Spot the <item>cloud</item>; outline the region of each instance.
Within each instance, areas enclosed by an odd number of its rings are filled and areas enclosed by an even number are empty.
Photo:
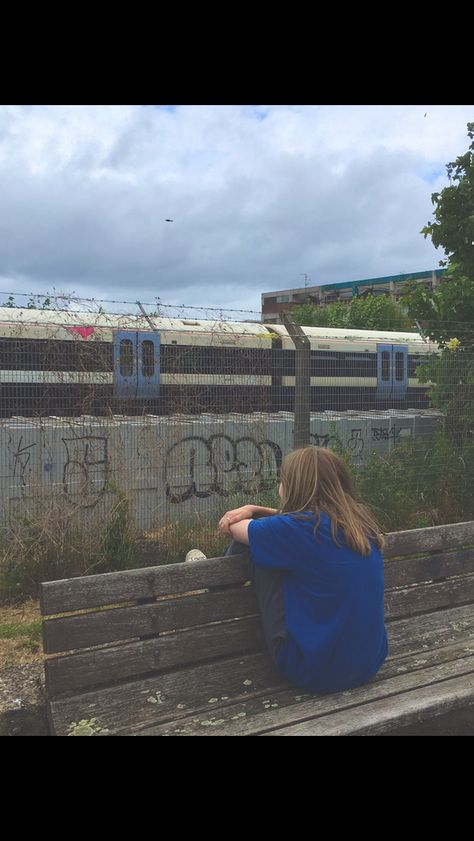
[[[152,301],[157,296],[165,303],[260,309],[260,292],[302,285],[302,272],[315,284],[435,268],[442,257],[419,232],[432,216],[431,192],[445,185],[445,164],[467,150],[466,123],[474,118],[473,106],[131,106],[3,106],[0,110],[0,274],[3,290],[22,292],[73,291],[86,297]]]

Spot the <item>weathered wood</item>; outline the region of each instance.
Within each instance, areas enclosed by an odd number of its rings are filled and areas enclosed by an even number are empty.
[[[213,586],[217,587],[244,583],[248,576],[247,562],[238,556],[218,559],[210,559],[192,563],[168,565],[68,579],[43,583],[41,587],[41,611],[44,616],[97,607],[103,605],[125,603],[136,600],[181,593]],[[474,541],[474,522],[440,526],[404,532],[387,534],[384,554],[386,558],[423,551],[439,551]],[[387,568],[387,576],[391,576],[391,569]]]
[[[347,720],[361,706],[380,699],[389,698],[392,708],[398,695],[463,675],[468,686],[474,678],[474,656],[414,671],[391,678],[364,685],[355,689],[325,696],[298,694],[297,690],[293,690],[294,703],[282,706],[281,698],[275,702],[271,696],[269,709],[263,709],[261,699],[255,704],[252,699],[244,703],[212,709],[212,717],[220,723],[208,725],[210,711],[206,711],[203,727],[203,717],[194,715],[183,718],[174,726],[173,722],[149,726],[140,731],[140,735],[262,735],[278,728],[302,728],[294,735],[302,735],[305,727],[318,727],[319,717],[324,722],[336,711],[346,711]],[[178,727],[179,733],[172,732]]]
[[[51,655],[45,665],[51,731],[62,736],[77,731],[78,721],[91,721],[89,731],[95,735],[316,735],[375,734],[473,701],[474,691],[474,522],[396,533],[387,537],[385,581],[389,658],[373,681],[363,687],[329,696],[306,695],[285,683],[277,674],[265,650],[253,589],[245,585],[249,572],[244,558],[222,558],[44,583],[42,599],[43,615],[49,616],[82,610],[91,611],[47,620],[44,625],[45,651]]]
[[[387,618],[400,617],[418,613],[431,611],[444,607],[450,607],[461,604],[471,604],[474,600],[474,574],[463,578],[447,580],[441,583],[423,584],[387,593],[385,601],[386,614]]]
[[[137,731],[143,727],[159,722],[176,719],[198,711],[206,711],[212,714],[214,708],[225,703],[234,703],[251,695],[260,697],[269,691],[277,691],[286,685],[277,673],[268,656],[263,651],[256,654],[248,654],[228,659],[163,673],[155,676],[97,690],[93,690],[56,700],[51,704],[57,735],[66,735],[72,722],[95,717],[101,729],[110,729],[116,732]]]
[[[415,558],[391,560],[385,564],[385,585],[386,589],[433,580],[442,579],[446,577],[474,573],[474,547],[457,551],[440,553]]]
[[[287,685],[277,674],[264,650],[260,653],[184,668],[179,666],[177,671],[161,673],[152,677],[60,699],[51,703],[56,734],[66,735],[73,722],[94,717],[100,730],[112,728],[115,733],[139,732],[142,728],[172,721],[181,726],[181,719],[198,717],[197,727],[203,728],[199,722],[222,717],[217,709],[239,702],[233,714],[241,716],[244,711],[246,718],[265,709],[268,702],[281,707],[295,703],[298,699],[311,697]],[[474,615],[469,624],[457,608],[449,612],[451,622],[443,621],[438,632],[434,626],[435,617],[422,617],[423,629],[418,628],[419,620],[411,619],[392,623],[391,630],[399,625],[403,626],[403,644],[398,644],[396,654],[391,654],[381,670],[374,678],[374,682],[457,659],[474,655]],[[447,626],[455,625],[456,642],[444,646]],[[158,696],[160,701],[154,704],[152,699]],[[223,717],[233,719],[230,714],[225,713]]]
[[[431,686],[372,702],[348,711],[336,712],[326,717],[267,731],[263,736],[324,736],[377,735],[389,729],[401,727],[447,713],[474,703],[474,673],[440,683]]]
[[[263,638],[259,620],[256,616],[238,621],[200,627],[179,633],[121,645],[88,650],[81,653],[57,657],[46,660],[45,665],[46,689],[51,697],[68,692],[160,671],[181,664],[185,665],[220,656],[230,656],[240,652],[260,650],[263,646]]]
[[[458,547],[469,544],[474,544],[474,521],[444,525],[424,528],[390,533],[386,535],[386,544],[384,550],[384,557],[388,559],[400,555],[441,551]]]
[[[460,639],[471,640],[474,636],[474,609],[472,604],[449,610],[443,610],[428,614],[396,620],[388,624],[389,650],[390,654],[395,656],[402,652],[409,654],[442,645],[448,645]]]
[[[189,592],[214,587],[243,584],[248,578],[248,564],[242,556],[236,556],[114,572],[43,583],[41,587],[41,611],[43,616],[58,614],[112,604],[126,603],[136,600]]]
[[[241,587],[238,589],[220,592],[212,592],[161,602],[124,608],[117,608],[44,621],[44,653],[53,653],[157,634],[176,629],[256,613],[256,605],[252,587]],[[399,617],[442,607],[468,603],[474,599],[474,575],[454,580],[389,591],[386,596],[386,618]],[[455,568],[459,571],[457,562]]]
[[[257,614],[257,605],[252,587],[241,587],[219,592],[206,592],[202,594],[148,604],[143,604],[125,608],[116,608],[84,614],[79,614],[62,618],[46,620],[43,627],[44,650],[47,654],[95,646],[111,642],[117,642],[134,638],[160,634],[174,630],[187,628],[197,625]]]

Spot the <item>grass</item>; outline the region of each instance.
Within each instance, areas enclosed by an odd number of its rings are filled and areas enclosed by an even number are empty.
[[[42,623],[38,601],[30,599],[21,605],[10,606],[6,605],[0,607],[0,670],[17,665],[21,665],[42,659],[41,629]]]

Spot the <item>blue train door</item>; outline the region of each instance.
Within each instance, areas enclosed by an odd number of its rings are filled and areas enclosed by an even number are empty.
[[[377,344],[377,397],[382,398],[391,398],[400,399],[406,396],[407,384],[407,346],[387,344]]]
[[[133,331],[120,331],[115,334],[114,341],[114,396],[124,398],[150,399],[159,396],[160,376],[160,334],[144,333]]]

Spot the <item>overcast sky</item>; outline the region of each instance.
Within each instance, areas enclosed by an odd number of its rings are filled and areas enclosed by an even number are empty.
[[[419,233],[432,216],[431,193],[447,185],[446,164],[468,150],[467,121],[474,121],[474,106],[461,105],[185,106],[0,106],[0,292],[57,292],[97,298],[175,304],[260,311],[260,293],[299,286],[312,285],[436,269],[443,254]],[[136,307],[103,305],[104,309],[135,311]],[[235,320],[256,316],[228,313]]]

